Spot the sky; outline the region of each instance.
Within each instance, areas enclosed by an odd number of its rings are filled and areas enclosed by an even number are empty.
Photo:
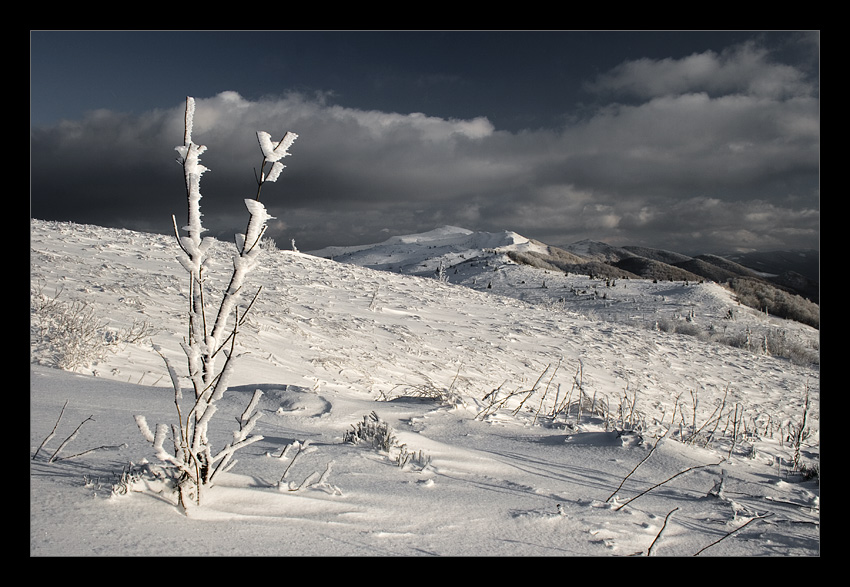
[[[255,172],[263,161],[256,133],[263,130],[278,138],[288,131],[298,134],[278,182],[264,184],[261,199],[273,217],[267,233],[282,247],[309,251],[332,245],[361,245],[448,225],[490,232],[508,230],[558,246],[589,239],[620,245],[650,246],[685,253],[819,249],[820,34],[812,31],[30,31],[31,217],[163,233],[172,232],[172,214],[183,223],[187,208],[182,173],[174,148],[183,143],[183,117],[187,95],[197,101],[192,140],[207,147],[201,161],[209,170],[201,180],[203,222],[210,235],[226,239],[245,228],[247,213],[243,201],[256,195]]]

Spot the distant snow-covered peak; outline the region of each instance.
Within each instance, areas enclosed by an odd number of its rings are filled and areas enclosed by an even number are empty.
[[[425,232],[394,236],[380,243],[347,247],[329,247],[308,253],[314,256],[325,257],[352,264],[379,269],[386,269],[403,273],[426,274],[441,266],[448,267],[475,257],[513,250],[528,250],[536,246],[530,239],[511,231],[494,232],[474,231],[464,228],[450,225],[446,225]]]
[[[406,235],[394,236],[389,239],[384,243],[427,243],[435,241],[442,241],[463,238],[475,233],[470,230],[450,225],[446,225],[426,232]]]

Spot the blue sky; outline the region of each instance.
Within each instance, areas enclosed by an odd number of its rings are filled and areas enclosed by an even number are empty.
[[[633,244],[691,252],[819,247],[819,33],[811,32],[370,31],[120,32],[32,31],[31,36],[31,213],[35,217],[164,232],[185,207],[173,147],[183,141],[179,123],[187,94],[196,97],[198,112],[194,140],[207,146],[202,192],[206,228],[223,239],[243,228],[245,213],[239,202],[254,192],[253,168],[258,165],[256,131],[299,133],[279,182],[265,188],[264,201],[275,218],[269,232],[285,246],[294,238],[300,249],[377,242],[392,236],[452,224],[475,230],[510,230],[557,245],[588,238],[620,245]]]

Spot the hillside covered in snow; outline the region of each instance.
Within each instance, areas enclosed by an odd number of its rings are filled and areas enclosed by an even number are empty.
[[[638,288],[660,291],[670,289],[662,283],[699,284],[710,282],[723,285],[741,305],[819,328],[819,282],[794,272],[791,268],[809,272],[817,270],[817,256],[808,251],[808,261],[790,258],[788,254],[751,256],[739,255],[738,259],[752,258],[755,266],[766,268],[768,259],[774,259],[770,267],[778,273],[759,271],[717,255],[705,254],[694,257],[669,251],[640,247],[614,247],[601,242],[585,240],[563,247],[554,247],[509,231],[498,233],[477,232],[453,226],[445,226],[425,233],[393,237],[381,243],[351,247],[329,247],[309,254],[360,266],[403,274],[433,277],[479,289],[483,283],[491,291],[495,284],[485,268],[493,267],[499,293],[523,299],[561,299],[563,292],[559,289],[531,294],[524,286],[529,283],[545,283],[546,274],[575,293],[576,287],[598,293],[596,284],[604,283],[608,288],[619,279],[622,286],[630,280],[654,282],[649,286],[642,284]],[[605,308],[614,305],[613,299],[622,299],[609,289],[604,294]],[[522,272],[511,265],[529,266],[543,271]]]
[[[169,376],[154,344],[174,363],[184,383],[187,287],[172,237],[85,225],[31,221],[30,550],[32,556],[150,555],[437,556],[810,556],[820,554],[819,334],[816,328],[741,305],[729,289],[707,280],[664,281],[628,276],[586,275],[555,269],[577,253],[553,248],[510,232],[495,235],[450,228],[388,240],[379,247],[339,248],[308,253],[267,249],[250,285],[263,288],[239,334],[239,358],[227,393],[211,427],[214,443],[225,444],[252,394],[261,389],[257,442],[238,453],[238,462],[197,509],[181,512],[169,487],[155,480],[159,463],[133,418],[143,413],[149,422],[169,423],[177,416]],[[209,280],[220,289],[228,273],[233,243],[215,242]]]

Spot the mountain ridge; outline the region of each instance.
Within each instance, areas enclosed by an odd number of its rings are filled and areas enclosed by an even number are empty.
[[[496,233],[476,231],[450,225],[446,225],[426,232],[391,237],[380,243],[347,247],[328,247],[308,254],[375,269],[421,276],[442,275],[461,266],[469,267],[473,263],[512,263],[531,266],[545,271],[558,271],[605,279],[646,279],[663,281],[699,282],[705,280],[727,285],[748,295],[738,295],[762,309],[789,305],[783,298],[797,296],[816,306],[819,302],[819,283],[802,274],[789,270],[783,271],[782,258],[791,259],[793,267],[801,268],[800,258],[787,250],[775,259],[765,253],[755,256],[741,254],[732,259],[711,253],[692,256],[662,249],[631,246],[618,247],[588,238],[566,246],[553,246],[508,230]],[[763,269],[771,268],[775,273],[748,267],[743,263],[756,264]],[[807,309],[805,315],[811,315],[814,309]]]

